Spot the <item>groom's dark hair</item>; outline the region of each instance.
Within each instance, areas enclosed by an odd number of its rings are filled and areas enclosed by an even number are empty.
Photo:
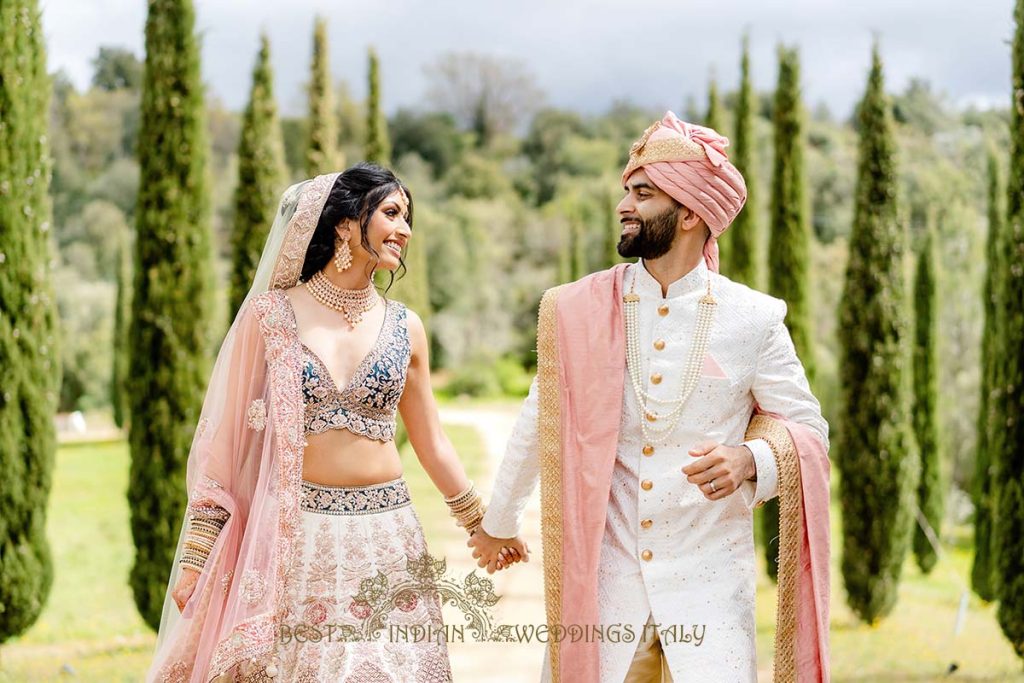
[[[306,282],[335,256],[335,229],[340,222],[346,219],[355,219],[360,225],[361,244],[379,262],[379,255],[370,245],[367,238],[367,229],[370,220],[382,202],[395,191],[402,190],[408,199],[408,212],[407,221],[411,229],[413,222],[413,199],[410,191],[390,169],[368,162],[361,162],[339,174],[331,189],[306,252],[300,280]],[[404,261],[400,260],[401,278],[407,270]],[[395,273],[390,273],[391,278],[386,291],[396,281]]]

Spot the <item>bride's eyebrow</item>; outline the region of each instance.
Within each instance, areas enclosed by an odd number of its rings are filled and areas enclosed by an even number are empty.
[[[408,221],[409,213],[408,208],[401,205],[395,200],[385,200],[385,207],[392,207],[397,208],[403,212],[406,219]]]

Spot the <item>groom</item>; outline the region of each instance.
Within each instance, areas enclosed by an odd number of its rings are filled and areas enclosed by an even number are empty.
[[[525,503],[540,479],[548,642],[542,679],[570,683],[685,681],[756,681],[754,507],[780,496],[779,593],[774,680],[828,681],[828,430],[785,325],[786,303],[733,282],[718,273],[717,237],[728,228],[747,198],[743,178],[726,156],[728,141],[713,130],[684,122],[669,112],[633,145],[622,178],[626,195],[617,207],[623,228],[618,250],[623,257],[638,259],[544,293],[538,327],[538,372],[516,424],[481,528],[469,539],[479,563],[490,571],[527,557],[518,535]]]

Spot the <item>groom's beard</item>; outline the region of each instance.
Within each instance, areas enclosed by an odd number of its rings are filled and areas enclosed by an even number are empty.
[[[617,247],[618,254],[624,258],[641,258],[645,260],[653,260],[665,255],[670,249],[676,237],[679,207],[674,207],[648,219],[639,219],[639,229],[636,234],[621,237]]]

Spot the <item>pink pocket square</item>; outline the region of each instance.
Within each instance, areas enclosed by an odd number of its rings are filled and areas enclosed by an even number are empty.
[[[717,378],[728,379],[728,375],[723,370],[710,353],[705,355],[701,373],[702,376]]]

